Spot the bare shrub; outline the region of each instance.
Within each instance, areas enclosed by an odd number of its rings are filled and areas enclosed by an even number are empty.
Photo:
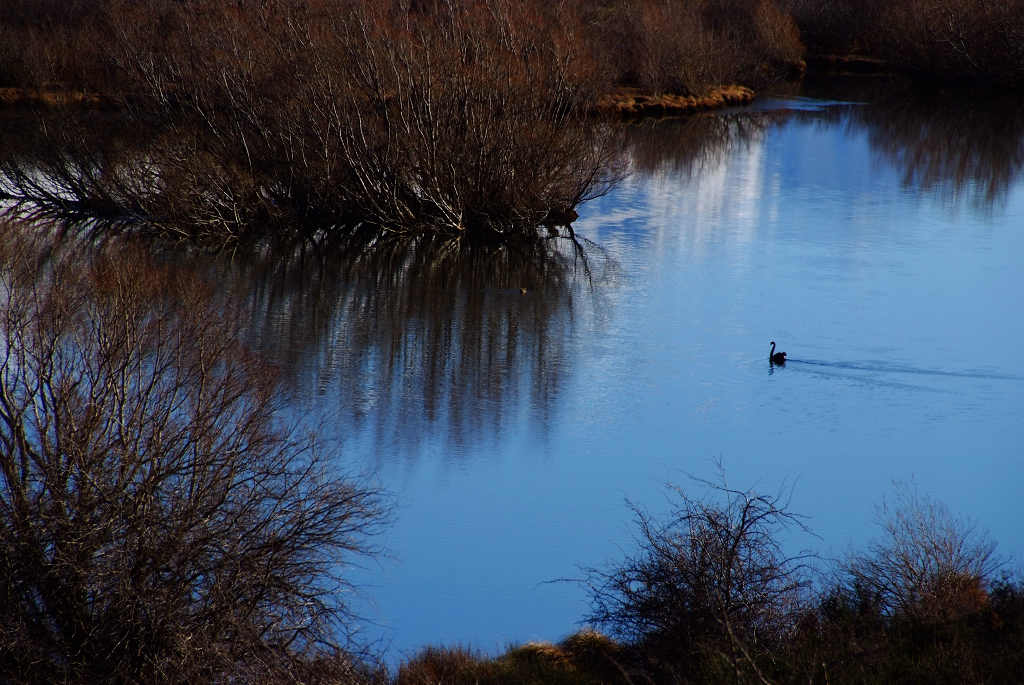
[[[996,544],[970,520],[954,516],[945,505],[921,494],[913,486],[903,485],[898,488],[893,502],[884,502],[879,509],[877,518],[884,535],[869,546],[866,552],[855,555],[849,560],[846,569],[852,582],[875,596],[884,614],[906,616],[928,620],[953,618],[980,609],[987,602],[987,589],[1001,563],[995,552]]]
[[[891,4],[878,0],[787,0],[785,7],[793,14],[809,46],[818,53],[858,53],[883,58],[896,69],[909,71],[926,80],[1019,88],[1024,82],[1024,2],[1013,0],[994,2],[987,0],[913,0]]]
[[[808,585],[804,563],[806,555],[791,556],[783,551],[778,535],[789,526],[804,527],[797,516],[789,512],[783,495],[764,495],[700,481],[713,495],[699,500],[674,487],[678,501],[663,523],[633,505],[639,536],[639,552],[605,570],[588,568],[585,584],[591,595],[592,609],[587,618],[639,646],[659,664],[658,668],[674,670],[676,677],[700,679],[735,677],[739,681],[751,678],[768,682],[764,665],[791,629]]]
[[[760,87],[787,74],[797,66],[804,53],[794,21],[770,0],[745,0],[741,2],[654,0],[601,0],[582,11],[590,42],[598,59],[620,84],[639,87],[647,91],[689,94],[701,94],[711,87],[731,83]]]
[[[207,290],[194,280],[173,276],[130,249],[108,249],[91,264],[66,258],[45,262],[6,226],[0,256],[0,575],[0,664],[9,682],[260,681],[358,673],[357,664],[338,648],[348,626],[344,571],[356,556],[372,552],[368,537],[381,526],[385,512],[379,491],[337,475],[314,440],[281,422],[273,372],[240,347],[232,320],[223,318]]]
[[[916,71],[949,79],[1003,82],[1007,85],[1021,85],[1024,81],[1024,2],[1012,0],[997,3],[984,0],[915,0],[909,3],[898,3],[887,8],[883,15],[882,51],[897,63]]]
[[[877,516],[884,535],[838,568],[839,578],[801,622],[795,639],[790,642],[788,659],[801,681],[979,683],[1015,681],[1022,665],[1020,645],[1024,639],[1019,582],[993,577],[998,565],[993,543],[968,520],[953,516],[945,506],[919,493],[913,486],[899,486],[895,498],[880,505]]]
[[[352,48],[337,55],[344,59],[326,73],[347,71],[349,90],[342,94],[345,118],[329,122],[339,132],[345,163],[357,180],[363,211],[382,225],[401,226],[424,220],[442,232],[525,232],[544,222],[567,223],[577,204],[606,190],[611,156],[605,135],[582,119],[596,94],[587,84],[589,77],[569,31],[569,19],[530,3],[496,2],[483,5],[448,1],[433,15],[411,16],[400,25],[389,24],[371,9],[356,14],[355,23],[335,28]],[[360,110],[382,113],[376,119],[359,122]]]
[[[149,153],[160,172],[161,193],[168,198],[166,214],[185,226],[212,226],[231,236],[263,228],[267,222],[336,230],[365,221],[388,231],[531,237],[540,224],[565,224],[575,218],[574,206],[604,191],[616,175],[606,129],[586,116],[597,92],[595,67],[578,48],[572,14],[539,2],[471,2],[451,0],[413,9],[363,2],[326,1],[306,4],[281,1],[242,11],[203,1],[181,7],[129,2],[110,16],[117,37],[117,58],[136,96],[129,102],[144,120],[158,122],[161,135]]]

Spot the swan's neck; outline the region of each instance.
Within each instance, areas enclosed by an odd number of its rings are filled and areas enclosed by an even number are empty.
[[[771,343],[770,358],[774,355],[775,348],[776,346],[775,342],[773,342]]]

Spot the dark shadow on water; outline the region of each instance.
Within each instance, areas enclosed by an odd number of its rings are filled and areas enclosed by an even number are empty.
[[[645,175],[667,171],[693,176],[718,164],[726,156],[760,138],[771,122],[786,118],[786,112],[749,110],[745,108],[718,112],[707,112],[685,117],[661,119],[645,119],[628,125],[624,139],[625,149],[635,170]]]

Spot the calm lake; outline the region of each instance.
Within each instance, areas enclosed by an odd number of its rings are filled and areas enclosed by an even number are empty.
[[[326,440],[338,440],[352,470],[370,471],[394,496],[397,518],[382,542],[390,555],[358,571],[365,637],[380,639],[392,662],[428,644],[465,645],[493,653],[513,642],[559,639],[577,628],[588,604],[578,584],[579,568],[615,560],[631,549],[631,518],[626,499],[656,512],[667,508],[665,482],[698,488],[688,475],[715,479],[719,460],[731,486],[772,491],[792,485],[792,508],[822,539],[794,537],[792,543],[836,558],[872,539],[875,510],[897,481],[908,482],[989,530],[1003,554],[1023,559],[1024,365],[1021,361],[1024,279],[1024,129],[1019,106],[912,103],[848,94],[763,98],[747,109],[631,126],[625,139],[631,174],[610,194],[582,206],[575,233],[590,243],[581,255],[567,249],[557,265],[543,268],[516,254],[489,255],[453,272],[410,250],[340,267],[304,255],[260,268],[240,261],[225,266],[219,277],[243,289],[256,312],[251,339],[286,371],[297,415],[315,417]],[[791,358],[783,368],[767,363],[771,339]]]

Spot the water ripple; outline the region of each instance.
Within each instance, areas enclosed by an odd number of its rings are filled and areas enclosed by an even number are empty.
[[[900,374],[907,374],[975,379],[992,380],[1024,381],[1024,376],[980,370],[947,370],[920,368],[907,365],[880,361],[848,362],[787,358],[787,364],[801,364],[847,370]]]

